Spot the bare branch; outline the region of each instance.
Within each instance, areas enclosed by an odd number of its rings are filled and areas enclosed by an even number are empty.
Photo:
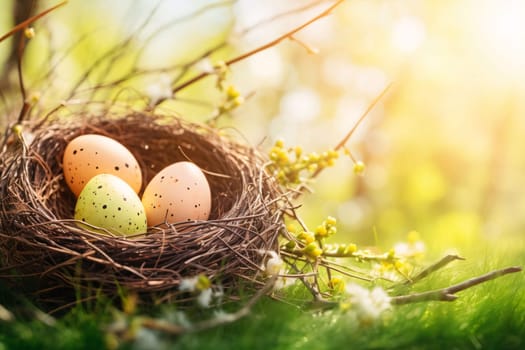
[[[379,95],[375,97],[375,98],[369,105],[352,128],[338,144],[333,149],[337,151],[344,147],[351,137],[357,128],[362,122],[365,118],[370,112],[378,103],[385,95],[391,87],[393,83],[390,83],[383,89]],[[310,177],[310,179],[315,179],[326,167],[319,167]]]
[[[444,267],[453,261],[458,260],[464,260],[466,259],[457,255],[447,255],[440,260],[434,264],[428,267],[422,271],[414,277],[404,283],[405,285],[412,284],[423,279],[432,273]]]
[[[448,287],[441,289],[405,295],[391,297],[391,303],[395,305],[401,305],[411,303],[430,301],[454,301],[459,297],[455,294],[461,291],[508,274],[515,273],[522,271],[521,267],[515,266],[497,270],[495,270],[485,274]]]
[[[189,327],[182,326],[162,320],[147,317],[141,319],[141,325],[145,328],[161,331],[168,334],[177,335],[184,333],[195,332],[217,327],[217,326],[234,322],[248,315],[253,307],[259,299],[268,293],[272,288],[278,276],[274,276],[266,282],[266,284],[240,309],[236,312],[207,320],[197,323]]]
[[[345,146],[345,145],[353,134],[357,128],[365,118],[370,112],[386,94],[392,86],[392,82],[385,87],[382,91],[372,102],[360,117],[359,119],[352,128],[345,136],[337,145],[334,150],[338,150]]]
[[[311,9],[314,7],[320,6],[320,4],[328,1],[324,0],[318,0],[300,7],[294,8],[284,12],[278,14],[268,18],[266,18],[244,29],[241,33],[241,35],[247,34],[255,29],[267,24],[273,23],[275,21],[291,15],[294,15],[301,12]]]
[[[21,30],[23,30],[29,25],[44,16],[58,8],[66,4],[69,1],[64,1],[60,3],[34,16],[33,16],[26,20],[20,23],[14,27],[8,32],[2,36],[0,38],[0,42],[1,42],[15,33]]]
[[[284,40],[289,38],[306,27],[324,17],[329,15],[336,7],[342,4],[345,0],[339,0],[333,4],[325,10],[313,18],[299,26],[275,39],[263,45],[245,53],[231,59],[225,62],[226,66],[230,66],[258,53],[275,46]],[[175,94],[179,91],[214,73],[212,72],[203,72],[198,75],[177,86],[172,89],[172,93]]]

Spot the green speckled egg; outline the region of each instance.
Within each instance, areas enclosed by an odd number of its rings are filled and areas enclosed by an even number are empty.
[[[105,229],[116,235],[129,235],[143,233],[147,232],[147,221],[145,211],[140,199],[133,189],[126,182],[115,175],[107,174],[100,174],[93,177],[86,185],[81,192],[77,200],[74,216],[76,220],[87,223],[91,225]],[[90,226],[86,225],[81,225],[90,230],[104,233],[103,230],[98,231]]]

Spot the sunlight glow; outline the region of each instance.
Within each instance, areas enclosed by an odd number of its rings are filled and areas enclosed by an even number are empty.
[[[402,18],[395,23],[392,34],[391,40],[394,48],[403,53],[409,53],[413,52],[422,44],[426,37],[425,27],[422,21],[418,18],[412,16],[408,16]]]
[[[501,67],[505,67],[506,70],[514,70],[525,65],[525,2],[519,1],[506,1],[505,3],[491,2],[485,3],[485,6],[480,7],[480,13],[476,18],[475,29],[480,31],[479,38],[481,42],[480,44],[484,51],[499,62]]]

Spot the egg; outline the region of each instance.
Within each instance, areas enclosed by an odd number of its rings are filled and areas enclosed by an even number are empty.
[[[175,163],[163,169],[157,174],[153,178],[146,187],[143,194],[142,201],[147,215],[148,225],[153,226],[159,225],[165,223],[174,223],[183,221],[202,220],[207,220],[209,216],[211,208],[211,190],[205,175],[199,167],[192,162],[185,161]]]
[[[86,223],[101,228],[105,229],[116,235],[127,235],[143,233],[147,232],[147,220],[144,208],[139,197],[135,192],[125,181],[114,175],[108,174],[100,174],[93,177],[85,186],[79,196],[75,207],[74,218],[82,223]],[[98,230],[87,225],[82,225],[83,227],[96,232],[104,233],[104,230]]]
[[[65,181],[73,193],[78,197],[84,187],[90,179],[99,174],[106,173],[116,175],[128,183],[137,194],[140,190],[142,185],[142,174],[138,163],[134,156],[127,148],[117,141],[111,138],[105,136],[92,134],[85,134],[77,137],[68,143],[65,149],[63,157],[63,169]]]

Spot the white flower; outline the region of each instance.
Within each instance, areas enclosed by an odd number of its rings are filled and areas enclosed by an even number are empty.
[[[358,318],[362,321],[369,322],[378,319],[381,314],[386,310],[390,308],[390,298],[386,292],[380,287],[376,287],[371,290],[365,288],[357,284],[350,284],[346,286],[346,292],[349,297],[349,299],[351,306],[351,310],[355,312]]]
[[[181,311],[169,311],[171,312],[166,312],[163,316],[164,320],[165,318],[168,322],[180,325],[186,328],[190,328],[192,325],[186,313],[185,313]]]
[[[275,251],[268,251],[268,253],[271,257],[267,262],[265,268],[265,272],[270,276],[281,274],[284,264],[283,260],[279,257]]]
[[[203,73],[207,73],[210,74],[214,72],[214,67],[209,58],[203,58],[194,65],[195,68],[199,71]]]
[[[396,254],[400,256],[407,257],[415,257],[424,254],[426,249],[424,242],[419,240],[420,241],[411,242],[407,243],[405,242],[401,242],[395,245],[394,248]]]
[[[179,290],[182,292],[195,292],[198,281],[198,276],[193,276],[195,277],[181,279],[179,286]]]
[[[199,275],[189,278],[184,278],[180,280],[179,287],[180,292],[186,292],[195,293],[197,296],[196,300],[198,305],[205,308],[208,308],[213,298],[220,300],[223,296],[224,292],[221,286],[214,292],[209,281],[204,275]],[[208,283],[203,283],[203,279],[207,282]]]
[[[379,312],[380,313],[390,308],[391,304],[390,302],[391,298],[390,297],[386,292],[385,290],[380,287],[375,287],[370,293],[370,298],[372,302],[372,303]]]
[[[159,101],[172,98],[173,94],[171,86],[172,80],[168,75],[161,75],[156,82],[147,86],[146,90],[146,94],[150,99],[150,103],[153,105]]]
[[[266,250],[260,249],[262,250],[258,250],[258,253],[264,256],[271,256],[266,262],[266,264],[261,266],[261,270],[263,270],[269,277],[277,275],[284,274],[284,262],[276,252],[272,250]]]
[[[3,321],[8,322],[13,320],[14,318],[13,314],[7,309],[2,305],[0,303],[0,320]]]
[[[286,277],[287,272],[285,270],[284,266],[285,266],[284,262],[280,257],[277,252],[270,250],[262,250],[262,249],[257,252],[262,255],[269,255],[270,257],[266,262],[266,264],[261,266],[261,270],[262,270],[270,277],[274,276],[278,276],[273,287],[274,290],[278,290],[287,287],[295,283],[296,278],[290,277]]]
[[[224,290],[222,286],[220,285],[218,286],[217,286],[213,293],[213,297],[217,300],[220,305],[222,303],[222,299],[224,296]]]
[[[294,284],[296,280],[296,278],[281,276],[282,277],[278,277],[273,287],[274,290],[279,290],[285,288]]]
[[[197,302],[200,306],[204,308],[208,308],[210,305],[211,300],[213,295],[213,292],[211,288],[207,288],[209,289],[202,290],[197,298]]]
[[[236,320],[236,316],[234,314],[228,313],[223,310],[218,310],[214,312],[214,319],[215,319],[222,322],[231,322]]]
[[[374,263],[370,272],[370,273],[372,277],[377,278],[385,279],[389,281],[400,281],[404,279],[403,276],[398,273],[397,270],[392,267],[386,266],[380,263]]]

